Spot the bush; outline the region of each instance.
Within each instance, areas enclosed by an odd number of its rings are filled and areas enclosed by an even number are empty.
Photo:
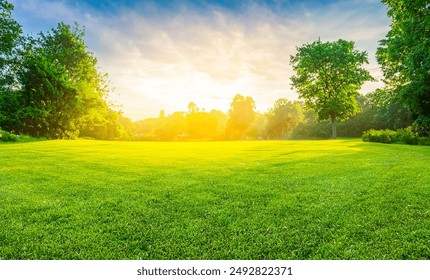
[[[17,140],[17,136],[6,131],[0,130],[0,142],[16,142]]]
[[[293,131],[291,135],[292,140],[293,139],[326,139],[331,137],[331,123],[328,121],[317,121],[312,118],[303,123],[300,123]]]
[[[37,138],[26,135],[16,135],[14,134],[0,129],[0,142],[24,142],[37,141],[46,140],[46,138]]]
[[[413,123],[412,128],[419,136],[423,136],[430,137],[430,118],[428,117],[423,116],[419,116],[415,122]]]
[[[396,132],[387,129],[385,130],[376,130],[372,129],[363,133],[363,141],[371,142],[388,143],[392,143],[392,141],[395,137],[396,136]]]
[[[408,144],[413,145],[418,145],[418,142],[419,138],[417,134],[418,133],[413,132],[410,126],[406,128],[397,130],[396,133],[395,138],[393,142],[396,143]]]
[[[430,146],[430,137],[419,137],[418,142],[419,145]]]
[[[418,137],[418,133],[414,132],[411,127],[408,127],[404,129],[399,129],[396,131],[385,129],[387,130],[374,130],[372,129],[363,133],[363,141],[371,142],[388,143],[394,143],[414,145],[430,145],[430,138],[426,137]]]

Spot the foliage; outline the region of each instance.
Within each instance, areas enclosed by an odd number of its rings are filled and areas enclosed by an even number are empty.
[[[392,98],[388,95],[386,90],[378,89],[377,90],[367,95],[367,100],[372,110],[376,110],[375,121],[380,123],[379,125],[382,129],[384,125],[387,128],[395,130],[399,128],[404,128],[412,125],[413,121],[412,113],[400,100]]]
[[[430,137],[430,118],[426,116],[422,115],[420,115],[415,121],[412,126],[414,131],[420,135],[425,135]]]
[[[292,139],[327,139],[331,137],[330,130],[331,123],[328,120],[318,121],[313,115],[307,114],[303,122],[299,124],[292,134]]]
[[[267,139],[267,133],[266,135],[267,125],[267,118],[265,114],[262,114],[258,112],[255,112],[255,118],[248,128],[245,133],[245,138],[249,140],[260,140]],[[226,139],[225,137],[222,139]]]
[[[384,121],[378,119],[376,110],[372,108],[368,101],[366,96],[361,95],[356,98],[359,112],[354,116],[338,124],[337,135],[341,137],[361,137],[364,131],[374,128],[379,129],[384,128]],[[326,120],[320,121],[316,119],[314,110],[303,107],[304,119],[293,132],[292,137],[295,139],[305,139],[324,138],[322,139],[330,138],[330,121]]]
[[[388,7],[388,15],[392,20],[391,29],[386,36],[386,38],[380,41],[380,46],[377,52],[377,59],[381,66],[385,79],[384,81],[386,85],[385,92],[389,95],[391,99],[398,100],[402,103],[414,113],[416,118],[417,117],[430,119],[430,40],[430,7],[428,1],[420,0],[415,1],[397,0],[382,0]],[[424,128],[428,136],[430,136],[430,129]],[[417,121],[416,126],[422,123]]]
[[[417,145],[419,142],[419,136],[415,133],[412,131],[411,127],[407,127],[409,128],[402,129],[398,129],[396,132],[396,134],[393,143],[401,143],[413,145]]]
[[[104,140],[128,140],[131,138],[130,131],[125,129],[125,126],[127,122],[126,118],[121,113],[110,108],[108,108],[106,114],[96,123],[93,122],[92,125],[85,126],[80,129],[79,136],[89,138]]]
[[[302,108],[298,102],[289,101],[287,98],[283,98],[275,101],[274,107],[270,108],[267,114],[266,135],[266,139],[285,139],[289,138],[292,132],[298,125],[303,119]]]
[[[414,145],[428,145],[430,138],[428,137],[419,137],[419,135],[413,131],[411,127],[403,129],[399,129],[395,131],[387,129],[383,130],[374,130],[372,129],[368,131],[364,132],[362,137],[364,141],[371,142],[390,143],[394,143]]]
[[[233,140],[226,127],[227,117],[223,112],[214,110],[208,113],[201,109],[194,103],[190,101],[187,112],[175,112],[169,115],[163,111],[158,118],[150,118],[134,122],[128,120],[127,124],[123,124],[128,134],[130,139],[149,141],[177,141],[208,140]],[[318,121],[314,110],[308,108],[301,102],[280,99],[264,114],[254,112],[254,119],[242,134],[243,139],[254,139],[258,140],[267,139],[319,139],[330,138],[330,124],[329,120]],[[356,100],[359,113],[345,121],[339,123],[338,136],[343,137],[361,137],[364,131],[372,129],[390,129],[394,130],[411,126],[412,122],[407,111],[396,110],[394,104],[388,107],[375,107],[374,99],[367,96],[359,95]]]
[[[380,130],[381,129],[387,129],[396,130],[400,128],[404,128],[412,125],[412,121],[409,112],[400,105],[395,103],[390,103],[382,105],[376,105],[373,93],[365,96],[360,95],[357,99],[358,107],[360,112],[356,115],[345,121],[339,124],[339,136],[344,137],[361,137],[364,131],[372,129]]]
[[[372,142],[388,143],[392,143],[393,139],[396,135],[396,132],[388,129],[384,130],[376,130],[372,129],[363,133],[363,141]]]
[[[430,137],[419,137],[418,141],[418,145],[430,146]]]
[[[21,32],[21,28],[17,22],[12,18],[13,5],[4,0],[0,0],[0,52],[2,55],[6,54],[11,53],[15,45],[15,41],[19,36]]]
[[[359,94],[359,90],[364,82],[373,80],[368,71],[361,67],[364,63],[368,63],[367,58],[367,53],[356,50],[354,42],[342,40],[341,39],[335,42],[329,42],[323,43],[319,40],[302,46],[297,48],[297,54],[291,57],[291,63],[296,74],[291,78],[292,86],[299,92],[299,97],[304,99],[307,107],[314,110],[317,115],[319,120],[330,120],[332,124],[332,137],[336,139],[336,122],[343,120],[358,113],[356,98]]]
[[[16,135],[7,131],[1,130],[0,128],[0,142],[25,142],[36,141],[45,140],[45,138],[37,138],[26,135]]]
[[[17,140],[17,136],[13,134],[6,131],[4,131],[0,129],[0,142],[16,142]]]
[[[17,109],[21,107],[20,101],[16,92],[10,89],[7,89],[0,93],[0,125],[5,129],[11,131],[15,128],[20,126],[21,121],[21,117],[17,113]]]
[[[211,110],[210,112],[206,112],[198,107],[194,102],[190,102],[188,108],[187,112],[178,111],[171,114],[167,114],[163,111],[158,118],[149,118],[135,122],[135,126],[132,131],[136,140],[151,141],[208,141],[221,140],[225,139],[225,133],[227,117],[223,112],[216,110]]]
[[[17,76],[23,88],[18,92],[20,105],[20,110],[16,113],[20,118],[20,125],[13,130],[34,135],[42,135],[52,138],[75,138],[83,128],[90,128],[100,126],[109,116],[108,106],[104,98],[107,92],[107,82],[106,77],[97,72],[97,61],[92,54],[88,51],[84,41],[85,32],[77,25],[73,28],[61,22],[57,28],[45,33],[41,33],[38,39],[30,39],[23,55],[23,65]]]
[[[76,137],[78,133],[75,120],[75,112],[78,101],[77,91],[70,82],[68,73],[64,66],[54,60],[50,60],[47,56],[40,54],[32,54],[24,58],[23,66],[24,68],[18,75],[22,88],[17,94],[19,106],[15,112],[19,120],[18,126],[12,129],[15,131],[36,136],[46,136],[51,138],[70,137]]]
[[[428,244],[430,233],[430,150],[426,147],[369,143],[356,140],[197,142],[190,143],[70,141],[47,141],[22,144],[1,145],[0,186],[1,202],[0,213],[1,259],[265,259],[428,259],[430,252]]]
[[[228,117],[226,127],[226,138],[233,140],[245,139],[247,130],[248,130],[255,119],[255,103],[253,99],[249,96],[245,97],[237,93],[234,97],[230,108],[228,112]]]
[[[16,50],[20,40],[22,31],[20,26],[12,17],[13,5],[4,0],[0,0],[0,126],[7,129],[6,122],[13,123],[17,121],[14,116],[10,116],[7,112],[12,108],[17,108],[16,100],[12,94],[13,89],[16,85],[13,68],[14,69],[16,65]]]
[[[152,140],[164,141],[168,141],[177,140],[179,136],[184,134],[185,126],[185,112],[174,112],[173,114],[165,116],[165,115],[160,116],[160,124],[153,132],[156,137]]]
[[[34,38],[29,36],[25,38],[21,36],[21,28],[11,16],[13,6],[4,0],[0,0],[0,91],[0,126],[9,131],[20,134],[24,133],[34,136],[45,136],[49,138],[62,138],[93,137],[100,139],[123,139],[128,137],[119,121],[121,113],[114,111],[106,101],[106,97],[109,90],[107,76],[98,72],[97,65],[97,60],[84,43],[85,30],[76,25],[72,27],[60,22],[57,27]]]
[[[212,110],[208,113],[200,110],[194,102],[190,102],[188,106],[188,111],[185,118],[185,136],[181,139],[191,139],[210,140],[219,139],[223,137],[226,121],[225,114],[220,111]]]
[[[21,27],[12,17],[13,5],[4,0],[0,0],[0,98],[2,93],[2,92],[9,88],[13,85],[13,76],[11,76],[10,69],[13,65],[14,62],[13,59],[17,46],[19,42],[22,31]]]
[[[135,122],[133,127],[130,132],[136,140],[151,141],[176,141],[207,140],[223,140],[226,121],[226,116],[222,111],[212,110],[209,112],[201,111],[195,103],[190,102],[188,108],[188,112],[184,112],[178,111],[171,114],[167,114],[163,111],[160,112],[160,116],[157,118],[149,118]]]

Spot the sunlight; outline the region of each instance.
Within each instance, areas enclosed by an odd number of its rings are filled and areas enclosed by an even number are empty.
[[[254,75],[247,73],[235,80],[227,81],[218,81],[212,78],[209,74],[202,72],[190,71],[182,70],[182,72],[177,72],[176,76],[166,78],[154,77],[128,80],[128,86],[135,93],[128,98],[123,96],[118,98],[112,97],[113,101],[121,101],[128,108],[133,108],[130,112],[130,116],[140,116],[144,107],[148,117],[158,116],[159,110],[164,110],[169,113],[177,111],[185,111],[189,102],[193,102],[206,111],[215,110],[219,110],[226,113],[230,106],[231,101],[234,95],[240,93],[245,93],[251,96],[258,96],[258,84],[265,82],[260,80]],[[288,87],[286,90],[276,92],[258,99],[260,101],[257,105],[259,110],[263,111],[270,107],[278,97],[288,95],[294,98],[294,94],[288,93]],[[163,104],[163,107],[155,106],[148,111],[147,102],[153,104]],[[140,117],[133,117],[137,121]],[[182,67],[177,66],[178,69]]]
[[[333,31],[334,18],[327,15],[339,14],[342,9],[353,9],[345,3],[346,7],[333,7],[324,9],[319,16],[300,16],[305,12],[299,9],[295,14],[278,14],[262,6],[256,5],[244,10],[242,18],[225,11],[217,11],[200,13],[191,9],[169,17],[144,17],[139,13],[122,14],[112,19],[99,18],[99,22],[90,22],[91,28],[99,31],[93,35],[97,45],[103,44],[100,62],[101,66],[109,72],[112,83],[120,97],[113,98],[118,104],[122,104],[125,115],[135,120],[157,116],[160,110],[171,112],[183,110],[190,101],[194,102],[207,110],[216,109],[226,112],[233,96],[238,93],[251,96],[256,100],[257,111],[263,112],[272,106],[274,101],[285,97],[295,101],[297,94],[291,90],[290,80],[292,70],[289,64],[289,58],[295,51],[295,47],[307,41],[312,41],[319,37],[330,39],[336,37],[358,38],[360,47],[372,53],[376,50],[377,38],[382,37],[389,25],[383,17],[381,22],[372,20],[366,21],[368,25],[362,26],[365,6],[354,7],[357,11],[348,18],[336,18],[336,25],[346,27],[341,30]],[[375,18],[374,13],[386,13],[379,8],[366,13],[365,18]],[[363,30],[377,30],[367,36],[363,36]],[[368,84],[365,92],[373,90],[377,85]],[[360,18],[360,21],[351,20],[351,16]],[[374,58],[370,55],[371,65],[375,63]]]

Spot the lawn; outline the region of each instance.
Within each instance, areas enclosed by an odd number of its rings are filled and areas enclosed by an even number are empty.
[[[430,147],[368,143],[355,139],[307,141],[201,142],[189,143],[111,142],[85,140],[73,141],[47,141],[11,144],[0,144],[0,259],[302,259],[430,259]]]

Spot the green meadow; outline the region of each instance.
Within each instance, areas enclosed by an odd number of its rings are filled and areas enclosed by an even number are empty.
[[[369,143],[356,139],[304,141],[196,142],[171,143],[149,142],[124,142],[80,140],[74,141],[46,141],[0,145],[0,259],[300,259],[430,259],[430,147]]]

